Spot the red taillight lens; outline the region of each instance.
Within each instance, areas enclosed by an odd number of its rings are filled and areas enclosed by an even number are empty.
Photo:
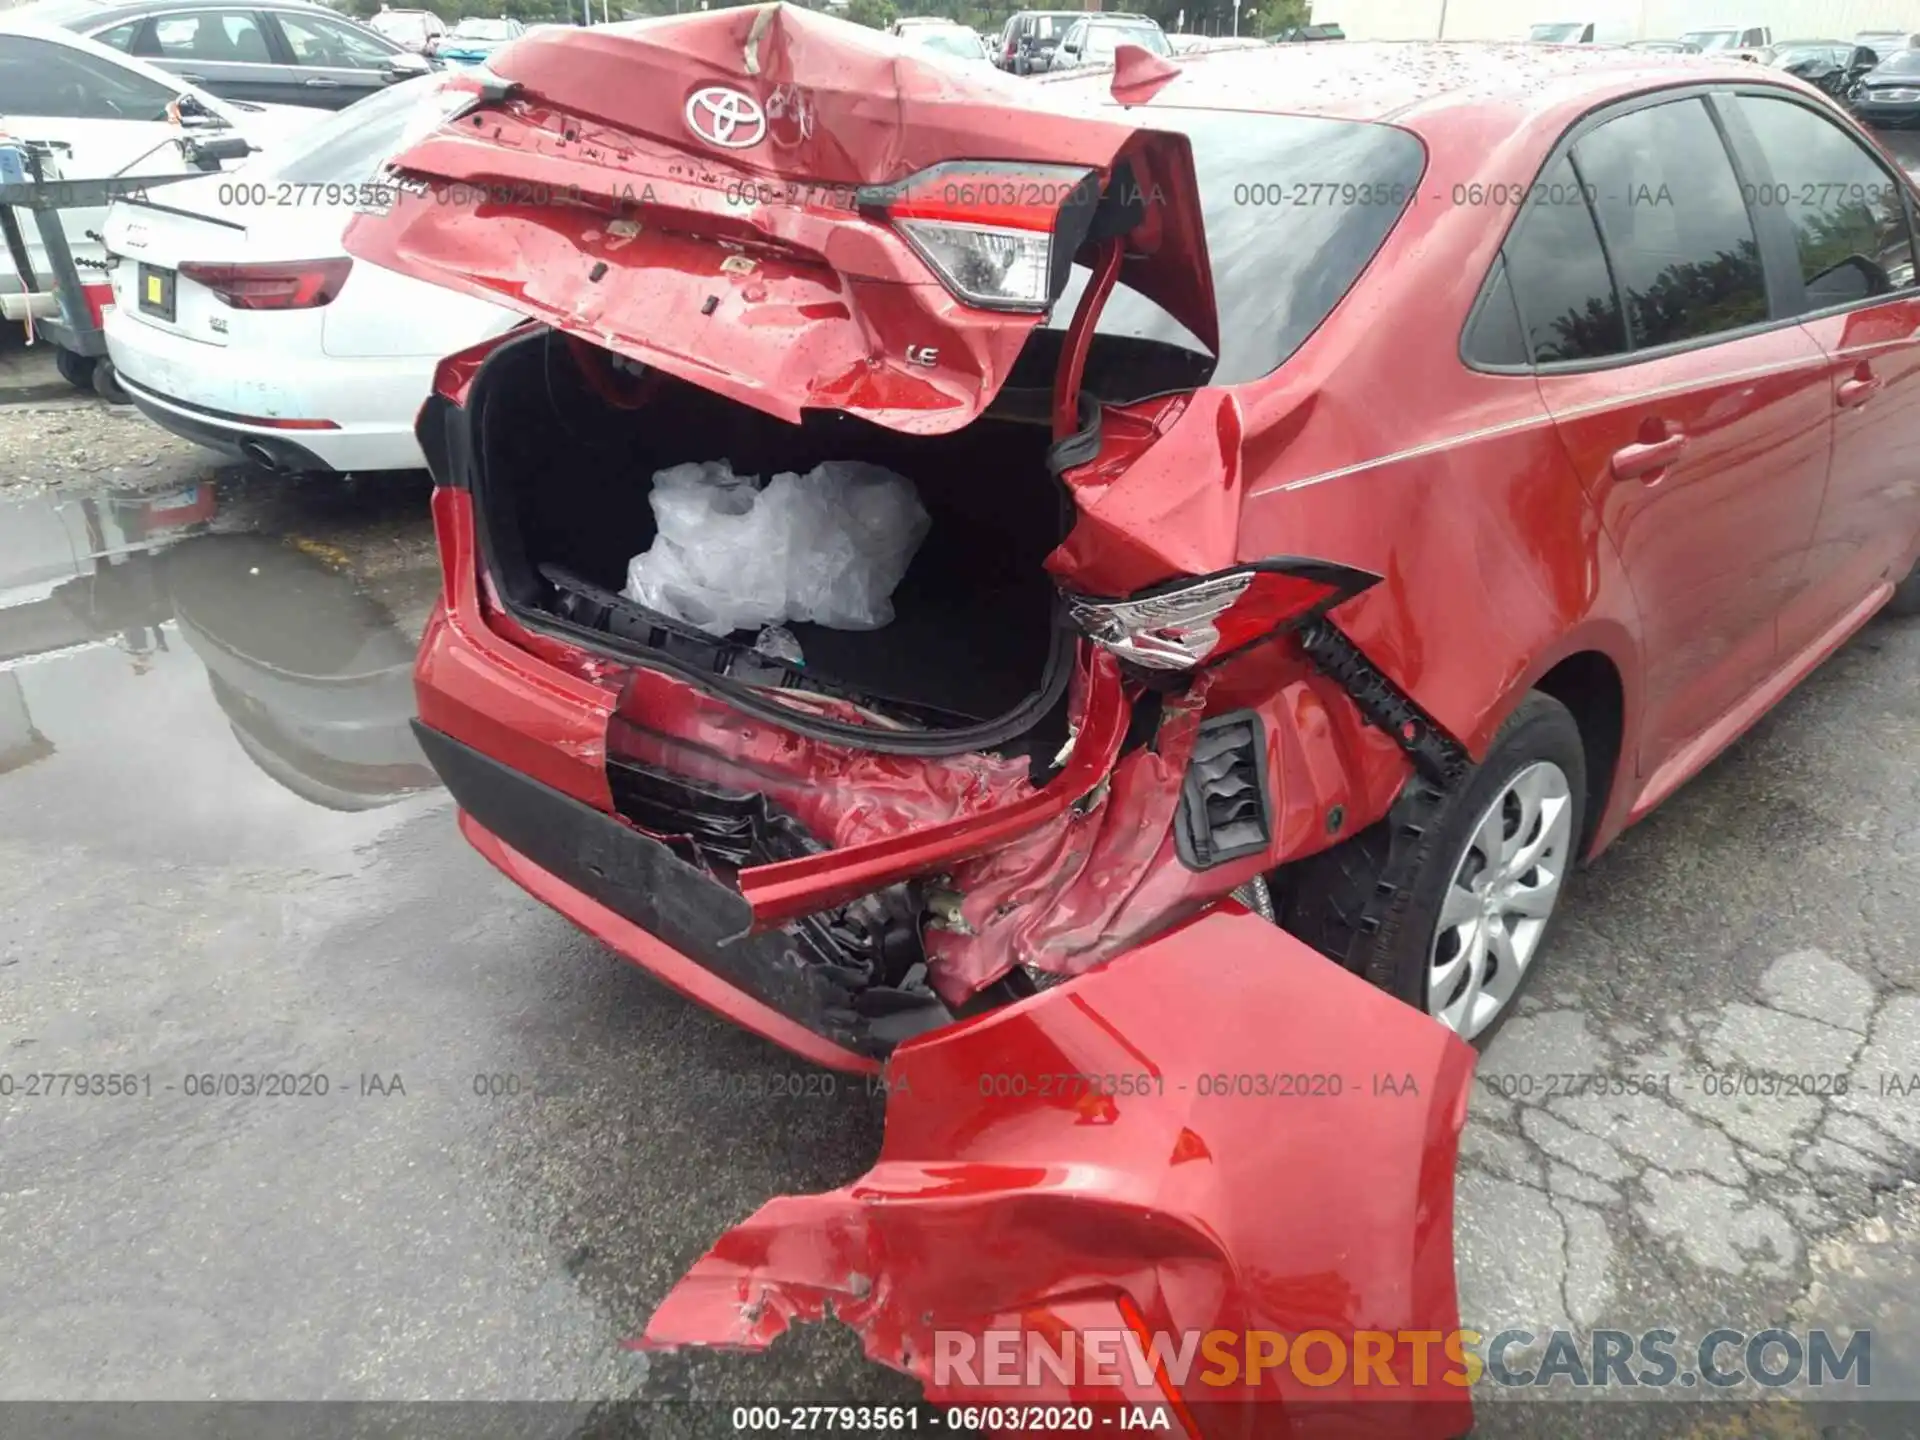
[[[1002,162],[946,162],[890,185],[865,187],[857,195],[862,211],[890,222],[958,298],[983,308],[1017,311],[1044,311],[1064,288],[1068,268],[1100,197],[1098,172],[1087,168]]]
[[[1343,566],[1313,561],[1278,561],[1240,568],[1161,586],[1125,599],[1110,600],[1079,596],[1066,597],[1070,619],[1091,639],[1125,660],[1147,669],[1174,671],[1193,669],[1211,658],[1227,655],[1327,605],[1349,598],[1377,582],[1378,577]]]
[[[310,309],[327,305],[338,295],[352,266],[351,259],[345,256],[320,260],[234,264],[187,263],[179,266],[179,274],[211,290],[222,302],[235,309],[257,311]]]

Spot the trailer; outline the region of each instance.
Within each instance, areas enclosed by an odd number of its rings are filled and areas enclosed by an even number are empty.
[[[104,280],[89,284],[73,254],[60,212],[101,207],[115,199],[217,171],[226,160],[243,158],[253,147],[241,136],[181,137],[177,142],[189,169],[159,176],[119,176],[95,179],[67,179],[60,173],[60,144],[0,137],[0,234],[22,289],[0,296],[0,316],[26,324],[30,339],[43,338],[53,345],[60,374],[78,388],[89,388],[114,403],[126,403],[107,355],[103,314],[110,288]],[[47,274],[41,275],[32,260],[16,209],[31,213],[41,243]]]

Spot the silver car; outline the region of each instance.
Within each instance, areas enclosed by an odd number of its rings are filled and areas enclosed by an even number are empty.
[[[427,72],[434,63],[367,26],[309,0],[272,0],[268,3],[223,4],[200,0],[42,0],[11,13],[79,33],[154,65],[222,98],[260,104],[342,108],[395,82]]]

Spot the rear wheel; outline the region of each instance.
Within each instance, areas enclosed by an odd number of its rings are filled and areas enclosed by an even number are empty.
[[[1411,852],[1394,855],[1396,816],[1285,871],[1282,922],[1291,932],[1479,1045],[1491,1040],[1543,952],[1583,830],[1586,784],[1584,747],[1571,713],[1558,700],[1539,693],[1529,694],[1499,731],[1486,756],[1425,820],[1418,833],[1397,837]]]
[[[96,363],[96,358],[82,355],[56,346],[54,353],[55,364],[59,374],[68,383],[78,389],[87,390],[92,389]]]
[[[118,381],[111,359],[102,357],[95,363],[91,378],[92,388],[99,397],[113,404],[130,404],[130,398]]]
[[[1897,586],[1893,595],[1884,608],[1884,613],[1896,617],[1907,617],[1920,616],[1920,563],[1916,565]]]

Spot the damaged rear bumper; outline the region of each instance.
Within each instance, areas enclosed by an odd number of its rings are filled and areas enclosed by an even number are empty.
[[[932,1401],[962,1404],[1165,1403],[1191,1434],[1458,1436],[1471,1426],[1453,1277],[1451,1189],[1473,1052],[1443,1028],[1329,963],[1266,922],[1228,904],[1096,970],[1013,1005],[902,1045],[887,1063],[888,1113],[882,1158],[866,1176],[831,1194],[777,1198],[723,1237],[663,1301],[638,1346],[764,1348],[793,1322],[835,1315],[858,1331],[871,1358],[919,1378]],[[1283,1351],[1311,1332],[1328,1335],[1297,1365]]]

